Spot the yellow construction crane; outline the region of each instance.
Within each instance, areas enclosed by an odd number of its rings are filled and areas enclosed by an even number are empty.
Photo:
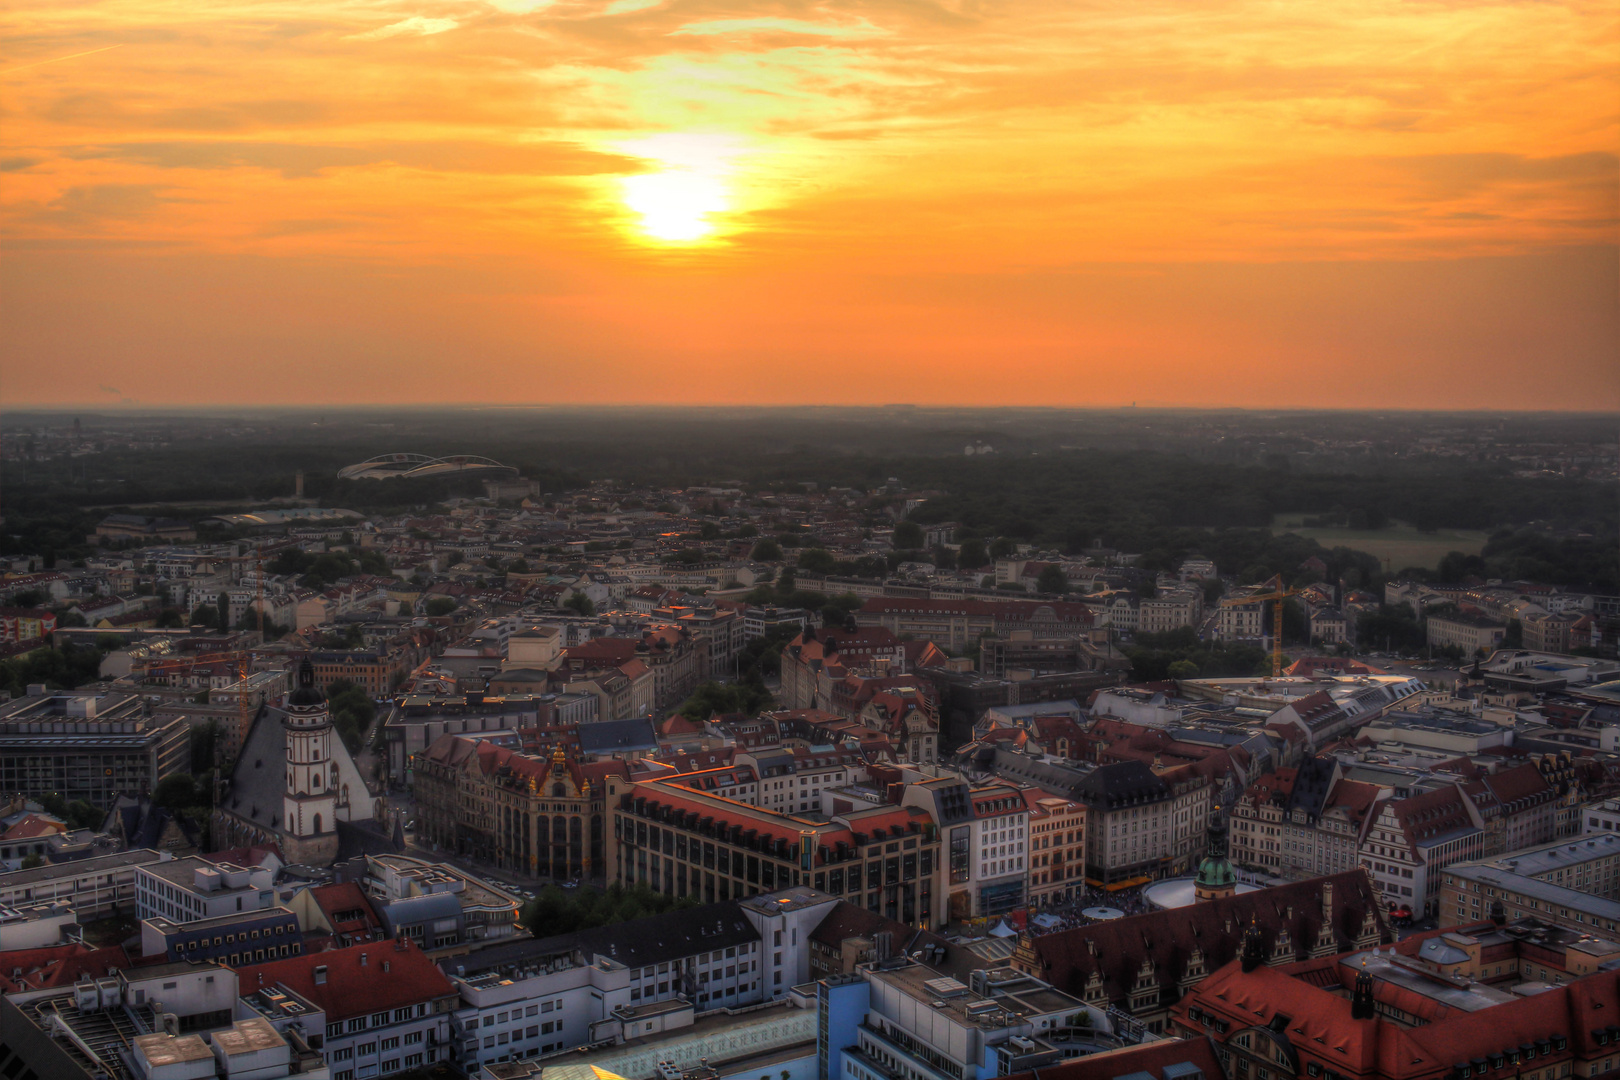
[[[1287,599],[1301,594],[1303,590],[1283,588],[1279,577],[1268,583],[1273,591],[1223,599],[1222,606],[1235,607],[1261,602],[1271,602],[1273,610],[1272,675],[1279,678],[1283,669],[1282,638],[1283,622],[1283,602]]]

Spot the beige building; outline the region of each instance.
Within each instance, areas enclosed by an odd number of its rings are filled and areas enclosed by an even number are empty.
[[[454,853],[489,860],[507,871],[559,881],[600,874],[605,858],[606,778],[625,774],[626,764],[616,760],[582,763],[559,747],[549,755],[518,752],[487,740],[445,734],[412,762],[418,813],[418,835]]]
[[[1229,857],[1233,863],[1290,879],[1300,879],[1352,870],[1358,866],[1358,850],[1369,812],[1386,790],[1372,784],[1336,777],[1337,768],[1330,759],[1308,759],[1300,769],[1280,769],[1258,778],[1233,805],[1230,822]],[[1328,777],[1309,777],[1301,784],[1300,773],[1326,769]]]
[[[1029,871],[1028,897],[1031,908],[1044,908],[1068,902],[1085,886],[1085,834],[1087,811],[1085,804],[1056,796],[1043,795],[1039,790],[1027,790],[1023,793],[1030,812],[1028,853]]]
[[[1561,653],[1567,652],[1574,645],[1585,644],[1575,629],[1588,618],[1577,612],[1563,612],[1556,614],[1540,614],[1526,617],[1521,621],[1524,647],[1530,651]]]
[[[1486,655],[1500,647],[1506,631],[1505,625],[1483,617],[1457,613],[1443,615],[1431,614],[1426,621],[1428,645],[1438,648],[1456,647],[1466,655]]]
[[[1203,594],[1197,590],[1178,590],[1140,601],[1137,615],[1137,632],[1142,633],[1160,633],[1188,626],[1195,626],[1203,614]]]
[[[1533,917],[1575,929],[1615,931],[1614,919],[1620,916],[1620,835],[1607,833],[1573,838],[1513,851],[1490,859],[1455,864],[1441,873],[1441,925],[1457,925],[1502,914],[1509,918]]]
[[[705,903],[749,897],[796,886],[807,886],[923,930],[940,926],[945,920],[944,893],[940,887],[941,839],[934,817],[921,808],[880,803],[827,817],[778,813],[684,787],[679,776],[631,784],[618,777],[607,777],[608,815],[606,874],[610,882],[643,883],[660,892]]]
[[[1266,634],[1264,601],[1230,598],[1221,602],[1217,618],[1217,634],[1223,640],[1235,640],[1257,641],[1262,639]]]

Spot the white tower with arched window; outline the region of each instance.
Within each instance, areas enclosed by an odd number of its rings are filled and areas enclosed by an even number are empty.
[[[299,665],[296,688],[287,696],[285,708],[286,776],[281,830],[291,850],[284,852],[289,862],[320,863],[329,847],[335,855],[339,770],[331,749],[334,732],[326,697],[315,684],[313,665],[306,659]]]

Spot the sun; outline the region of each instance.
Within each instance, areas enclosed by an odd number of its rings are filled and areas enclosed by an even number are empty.
[[[733,198],[729,178],[733,170],[732,159],[739,153],[736,140],[727,136],[680,133],[667,133],[619,145],[619,150],[656,163],[656,170],[622,179],[620,197],[624,206],[638,217],[637,230],[645,239],[664,244],[694,244],[710,240],[720,227],[720,216],[732,208]]]
[[[714,232],[715,224],[710,216],[728,209],[728,199],[724,184],[718,178],[687,171],[669,170],[626,178],[623,182],[623,201],[629,209],[640,216],[640,231],[657,240],[676,243],[688,243],[702,240]]]

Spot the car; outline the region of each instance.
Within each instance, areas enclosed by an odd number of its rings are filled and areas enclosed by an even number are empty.
[[[561,887],[565,889],[573,889],[578,888],[580,882],[573,880],[562,882]]]

